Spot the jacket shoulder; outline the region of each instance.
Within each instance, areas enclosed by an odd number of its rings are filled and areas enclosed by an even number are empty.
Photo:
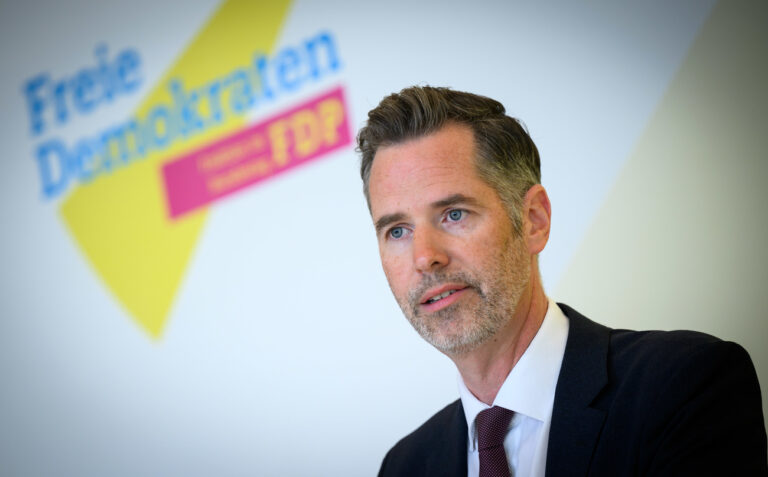
[[[686,330],[668,331],[638,331],[623,329],[612,329],[592,321],[566,305],[559,304],[570,321],[569,342],[575,355],[596,350],[598,356],[588,363],[592,369],[603,359],[608,361],[611,381],[622,380],[641,380],[645,378],[657,381],[667,375],[679,372],[693,365],[697,366],[717,365],[724,362],[734,362],[748,367],[752,366],[749,356],[741,346],[704,333]],[[574,343],[571,343],[570,335],[574,335]],[[580,365],[586,364],[578,360]]]
[[[593,404],[608,413],[603,434],[603,450],[617,459],[622,456],[644,475],[685,475],[695,469],[702,475],[707,473],[739,475],[765,475],[766,441],[759,386],[754,368],[747,352],[739,344],[721,340],[708,334],[691,331],[647,331],[611,330],[609,352],[609,384]],[[635,451],[634,458],[626,448],[614,448],[615,442],[625,442]]]
[[[734,365],[751,367],[751,361],[746,351],[739,344],[721,340],[705,333],[681,330],[677,331],[646,331],[612,330],[610,336],[610,361],[612,365],[614,379],[621,376],[659,380],[667,376],[674,376],[682,372],[689,373],[695,368],[707,368],[711,373],[718,370],[712,368],[722,368],[724,363]]]

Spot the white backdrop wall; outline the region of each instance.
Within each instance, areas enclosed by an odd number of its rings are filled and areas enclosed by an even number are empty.
[[[492,96],[526,123],[542,154],[544,182],[554,206],[552,238],[540,260],[548,293],[612,326],[699,329],[741,342],[752,354],[763,383],[768,379],[764,322],[768,229],[762,180],[766,178],[764,107],[766,103],[766,8],[759,2],[651,2],[619,6],[611,2],[289,2],[264,5],[233,1],[155,2],[35,2],[0,3],[0,136],[7,153],[0,163],[0,260],[0,475],[374,475],[387,448],[457,395],[453,364],[419,339],[402,317],[386,286],[358,176],[358,160],[342,126],[334,147],[293,168],[243,188],[179,217],[169,216],[162,167],[249,127],[278,124],[276,119],[339,87],[349,132],[353,135],[382,96],[412,84],[444,85]],[[163,125],[154,129],[154,150],[119,163],[83,183],[74,177],[93,157],[48,165],[50,178],[73,174],[58,193],[47,193],[38,147],[57,139],[75,156],[76,145],[134,119],[143,120],[171,101],[173,80],[183,83],[185,94],[200,87],[200,116],[215,116],[214,82],[222,87],[223,118],[162,142]],[[238,67],[250,74],[254,103],[236,112],[234,85]],[[77,76],[86,68],[97,78],[103,62],[112,73],[113,96]],[[51,83],[28,94],[29,82],[46,73]],[[34,117],[44,120],[44,132],[34,133]]]

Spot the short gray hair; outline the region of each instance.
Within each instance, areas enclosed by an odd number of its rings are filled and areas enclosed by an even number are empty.
[[[518,120],[506,115],[504,106],[491,98],[441,87],[413,86],[384,98],[379,105],[368,113],[368,120],[357,136],[358,150],[361,154],[361,174],[365,196],[370,210],[369,180],[372,164],[378,149],[428,135],[437,131],[449,123],[464,124],[472,129],[478,156],[476,162],[478,175],[498,193],[518,235],[522,232],[522,207],[525,195],[530,188],[541,181],[540,160],[537,148],[524,127]]]

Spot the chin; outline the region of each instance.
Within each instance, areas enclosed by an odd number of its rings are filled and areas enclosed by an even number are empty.
[[[453,356],[465,354],[476,349],[491,338],[495,333],[496,330],[488,327],[474,327],[476,328],[466,329],[459,333],[434,333],[429,336],[422,335],[422,337],[440,351],[449,356]]]

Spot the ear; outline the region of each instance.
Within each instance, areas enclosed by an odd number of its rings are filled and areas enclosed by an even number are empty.
[[[536,184],[529,189],[524,198],[523,211],[523,234],[530,254],[538,254],[543,250],[548,241],[551,221],[551,207],[549,199],[545,189],[540,184]]]

